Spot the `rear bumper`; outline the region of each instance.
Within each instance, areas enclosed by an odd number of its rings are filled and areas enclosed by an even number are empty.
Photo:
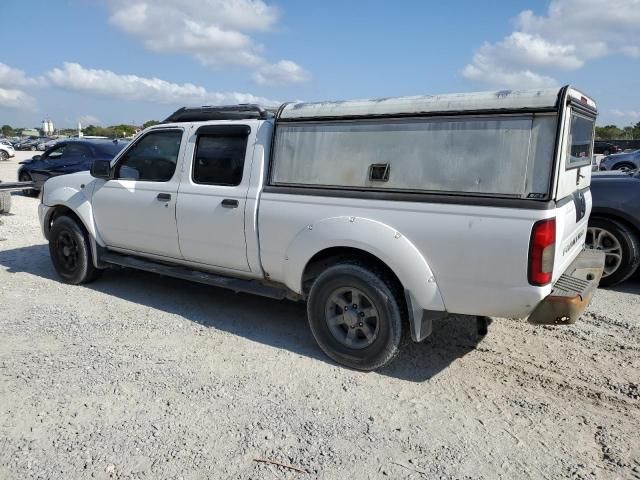
[[[557,325],[574,324],[588,306],[602,276],[605,256],[603,252],[592,250],[583,250],[570,265],[562,276],[556,281],[549,296],[540,302],[529,317],[529,322],[534,324]]]

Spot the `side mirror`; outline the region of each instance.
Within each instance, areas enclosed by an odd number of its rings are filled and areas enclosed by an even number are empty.
[[[111,169],[109,160],[95,160],[92,164],[90,168],[90,173],[93,177],[102,179],[109,180],[111,176]]]
[[[37,161],[41,160],[42,158],[42,156],[40,155],[36,155],[32,157],[32,160]]]

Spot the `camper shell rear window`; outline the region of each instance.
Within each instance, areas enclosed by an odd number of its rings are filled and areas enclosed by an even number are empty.
[[[566,166],[567,170],[591,164],[592,155],[595,120],[572,112],[571,116]]]

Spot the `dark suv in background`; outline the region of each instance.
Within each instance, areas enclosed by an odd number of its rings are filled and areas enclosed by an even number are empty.
[[[601,286],[613,285],[623,281],[633,275],[640,264],[640,171],[625,172],[621,171],[593,173],[591,181],[591,190],[593,202],[592,212],[589,221],[585,247],[603,251],[605,255],[605,265],[603,275],[600,282]]]
[[[617,153],[622,152],[622,148],[615,145],[611,143],[602,141],[594,141],[594,154],[599,154],[608,155]]]
[[[45,181],[51,177],[83,171],[88,171],[95,160],[111,160],[128,143],[120,140],[70,140],[58,142],[41,155],[36,155],[31,159],[20,162],[21,166],[18,171],[18,181],[35,181],[34,189],[23,190],[24,195],[33,196],[37,195]]]

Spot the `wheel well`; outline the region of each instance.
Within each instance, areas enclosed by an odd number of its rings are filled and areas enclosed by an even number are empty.
[[[624,218],[615,214],[595,212],[591,214],[590,219],[614,220],[628,228],[631,232],[637,236],[640,241],[640,229],[635,225]]]
[[[74,211],[69,208],[65,206],[59,205],[54,208],[52,212],[49,216],[48,220],[45,225],[46,231],[45,231],[47,239],[48,238],[51,227],[56,218],[63,216],[68,216],[74,219],[86,235],[88,233],[86,228],[84,224],[78,215]]]
[[[321,251],[317,253],[310,259],[305,267],[302,278],[303,294],[307,295],[315,278],[323,271],[330,266],[345,260],[358,260],[364,264],[372,267],[387,277],[397,288],[399,292],[404,292],[404,288],[398,277],[390,267],[376,256],[366,251],[350,247],[333,247]],[[399,300],[406,308],[406,301],[403,294]]]
[[[618,162],[611,167],[612,170],[618,169],[624,167],[630,167],[634,169],[638,167],[635,164],[635,163],[628,161],[621,161],[619,162]]]

